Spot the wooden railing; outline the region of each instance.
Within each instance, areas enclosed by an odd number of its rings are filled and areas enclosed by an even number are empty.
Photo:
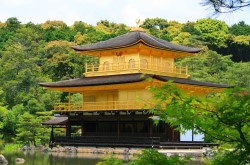
[[[99,110],[97,111],[115,110],[136,110],[145,109],[149,108],[149,105],[145,105],[145,103],[137,101],[133,101],[133,100],[131,101],[114,101],[96,102],[85,102],[82,104],[78,104],[62,103],[58,103],[54,104],[54,111],[57,112],[69,112],[86,111],[94,111]]]
[[[136,61],[132,62],[116,63],[97,64],[99,65],[89,64],[91,65],[86,64],[85,69],[85,75],[88,76],[108,75],[116,74],[129,73],[136,73],[141,72],[151,74],[157,74],[161,75],[179,77],[183,78],[187,78],[188,76],[188,70],[187,66],[183,67],[170,66],[164,65],[153,64],[143,63],[140,61]]]
[[[85,146],[96,146],[101,147],[99,146],[108,147],[159,147],[160,143],[160,137],[134,137],[124,136],[126,137],[108,136],[81,136],[76,137],[62,136],[58,136],[56,137],[55,138],[55,145],[66,145]]]

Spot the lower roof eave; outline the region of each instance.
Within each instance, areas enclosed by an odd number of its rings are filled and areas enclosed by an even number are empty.
[[[91,90],[91,88],[95,88],[100,87],[100,88],[113,86],[116,85],[123,85],[146,82],[149,84],[150,81],[146,80],[151,78],[151,79],[159,81],[164,82],[172,81],[173,83],[180,84],[184,84],[194,86],[208,87],[217,88],[228,88],[233,87],[226,84],[220,84],[208,82],[204,82],[182,78],[178,78],[174,77],[164,76],[149,74],[134,73],[132,74],[113,75],[107,76],[87,77],[83,78],[68,80],[55,82],[45,83],[40,83],[40,86],[54,90],[69,92],[73,91],[78,92],[77,88],[78,89],[82,88],[86,88],[86,90]]]

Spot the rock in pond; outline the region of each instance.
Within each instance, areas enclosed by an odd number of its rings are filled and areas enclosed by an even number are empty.
[[[0,154],[0,164],[8,164],[8,162],[4,156]]]
[[[25,162],[26,161],[22,158],[16,158],[16,163],[20,163],[20,164]]]

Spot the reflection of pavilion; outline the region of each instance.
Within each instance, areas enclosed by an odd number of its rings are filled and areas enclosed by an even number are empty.
[[[142,30],[137,28],[125,34],[112,39],[84,46],[76,46],[72,47],[78,54],[94,56],[99,58],[99,62],[97,65],[91,64],[86,64],[85,68],[86,70],[84,78],[47,83],[41,83],[40,85],[51,90],[55,90],[69,93],[69,100],[65,103],[56,103],[54,107],[54,112],[67,118],[59,118],[64,121],[56,122],[60,119],[53,119],[44,123],[48,125],[62,125],[66,127],[66,136],[52,138],[56,144],[75,145],[116,146],[145,146],[158,145],[163,142],[180,142],[180,133],[167,124],[160,122],[156,127],[150,117],[153,116],[147,112],[153,102],[152,95],[147,89],[147,87],[155,84],[160,85],[167,81],[171,80],[181,89],[194,94],[203,96],[212,91],[218,91],[229,86],[205,82],[194,81],[188,79],[188,67],[176,67],[174,63],[175,59],[189,56],[193,56],[200,51],[200,49],[187,47],[170,43],[166,41],[147,34]],[[83,98],[81,103],[72,103],[71,98],[71,93],[78,93],[82,94]],[[72,126],[80,126],[82,134],[77,137],[73,136]],[[151,81],[146,80],[151,78]]]

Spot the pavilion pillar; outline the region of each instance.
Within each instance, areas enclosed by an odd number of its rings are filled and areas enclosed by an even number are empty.
[[[69,124],[66,128],[66,136],[69,136],[70,138],[71,134],[71,126]]]
[[[54,135],[54,126],[52,124],[51,135],[51,141],[53,141]]]
[[[84,134],[84,123],[82,123],[81,126],[81,136],[85,135]]]
[[[68,110],[71,110],[71,93],[69,91],[68,98]]]
[[[84,110],[84,92],[82,92],[82,106],[81,110]]]
[[[66,136],[70,137],[71,135],[71,125],[69,123],[66,128]]]
[[[153,135],[153,124],[152,120],[148,120],[149,124],[149,136],[152,137]]]
[[[192,142],[194,142],[194,132],[193,134],[194,130],[192,128]]]
[[[117,123],[117,136],[120,137],[120,118],[118,118]]]
[[[53,124],[51,128],[50,139],[49,146],[52,147],[53,147],[54,139],[54,128]]]
[[[173,128],[172,129],[172,141],[175,141],[175,132]]]

